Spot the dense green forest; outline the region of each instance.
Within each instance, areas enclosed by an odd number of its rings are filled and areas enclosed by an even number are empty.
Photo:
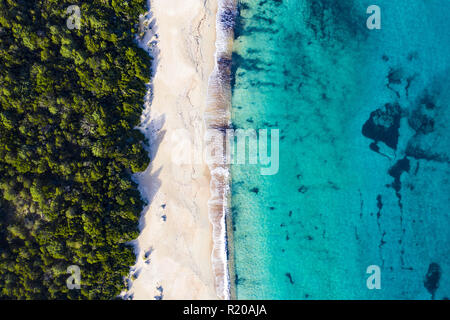
[[[146,9],[145,0],[94,0],[74,2],[61,0],[0,0],[0,299],[108,299],[116,297],[124,287],[124,278],[135,261],[134,249],[125,243],[138,236],[138,219],[144,203],[130,175],[146,169],[149,159],[144,149],[145,137],[135,127],[139,123],[146,87],[150,73],[151,59],[135,42],[138,18]],[[79,265],[81,272],[81,290],[66,287],[67,269],[71,265]],[[81,17],[80,29],[67,27],[67,19],[71,15],[65,11],[71,5],[79,5]]]

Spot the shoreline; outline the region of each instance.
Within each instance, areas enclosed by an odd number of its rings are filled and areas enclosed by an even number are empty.
[[[174,159],[174,150],[179,142],[180,131],[194,143],[205,134],[204,116],[206,109],[206,96],[209,84],[209,77],[215,66],[216,19],[217,1],[181,0],[148,0],[148,13],[140,19],[141,27],[139,41],[141,47],[154,57],[151,85],[145,98],[145,106],[139,128],[149,140],[151,162],[147,170],[134,176],[144,199],[148,202],[140,217],[140,236],[133,242],[137,259],[130,273],[129,289],[123,296],[130,299],[222,299],[216,292],[217,286],[212,259],[213,245],[213,228],[210,222],[208,206],[210,195],[211,174],[206,164],[178,165]]]
[[[213,227],[213,240],[214,244],[211,257],[215,274],[217,295],[222,299],[229,300],[235,297],[234,288],[231,284],[230,275],[234,276],[233,266],[230,262],[230,239],[232,239],[230,207],[231,195],[230,189],[231,185],[230,166],[225,163],[227,147],[223,138],[223,144],[216,145],[215,140],[205,134],[206,150],[209,155],[223,153],[223,164],[210,163],[209,167],[211,175],[211,196],[208,202],[210,220]],[[213,129],[221,131],[225,137],[226,129],[231,127],[231,65],[234,36],[234,25],[237,12],[235,0],[217,0],[218,6],[216,18],[215,65],[214,70],[211,74],[208,82],[207,105],[204,115],[204,121],[206,129]]]

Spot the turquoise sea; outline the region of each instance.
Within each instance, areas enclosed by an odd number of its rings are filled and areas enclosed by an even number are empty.
[[[443,299],[450,297],[450,154],[450,0],[241,0],[239,6],[240,15],[236,25],[233,59],[232,121],[235,128],[280,129],[279,173],[263,177],[257,165],[233,165],[231,206],[233,227],[232,253],[234,262],[236,298],[243,299]],[[381,30],[368,30],[366,8],[374,3],[381,8]],[[366,271],[372,264],[380,267],[381,289],[367,289],[366,280],[370,275]]]

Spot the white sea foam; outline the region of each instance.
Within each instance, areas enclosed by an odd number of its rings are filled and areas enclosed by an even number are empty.
[[[216,19],[216,41],[215,66],[209,80],[207,99],[207,108],[204,115],[204,120],[206,129],[215,129],[224,130],[230,127],[231,91],[230,83],[231,75],[231,56],[233,39],[234,35],[233,31],[235,18],[237,13],[236,8],[236,0],[218,0],[218,9]],[[218,296],[223,299],[230,299],[230,279],[228,267],[227,248],[226,218],[229,211],[230,179],[229,166],[226,164],[209,164],[211,176],[210,188],[211,190],[211,197],[208,203],[209,211],[209,217],[213,227],[213,241],[212,264],[216,282],[216,291]],[[215,147],[213,143],[206,144],[206,148],[210,150]],[[222,150],[226,150],[224,145]]]

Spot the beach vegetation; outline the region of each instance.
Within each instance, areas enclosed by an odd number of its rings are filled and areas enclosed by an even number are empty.
[[[72,2],[63,0],[0,0],[0,299],[113,299],[124,289],[123,280],[136,258],[128,242],[138,236],[138,219],[144,204],[136,185],[131,178],[133,173],[143,171],[148,165],[149,159],[144,148],[146,141],[144,135],[135,128],[139,123],[145,93],[150,74],[151,57],[135,43],[138,18],[146,9],[146,0],[120,1],[94,0],[80,3],[81,27],[70,29],[66,26],[67,8]],[[80,266],[81,288],[71,290],[66,286],[67,268],[72,265]]]

